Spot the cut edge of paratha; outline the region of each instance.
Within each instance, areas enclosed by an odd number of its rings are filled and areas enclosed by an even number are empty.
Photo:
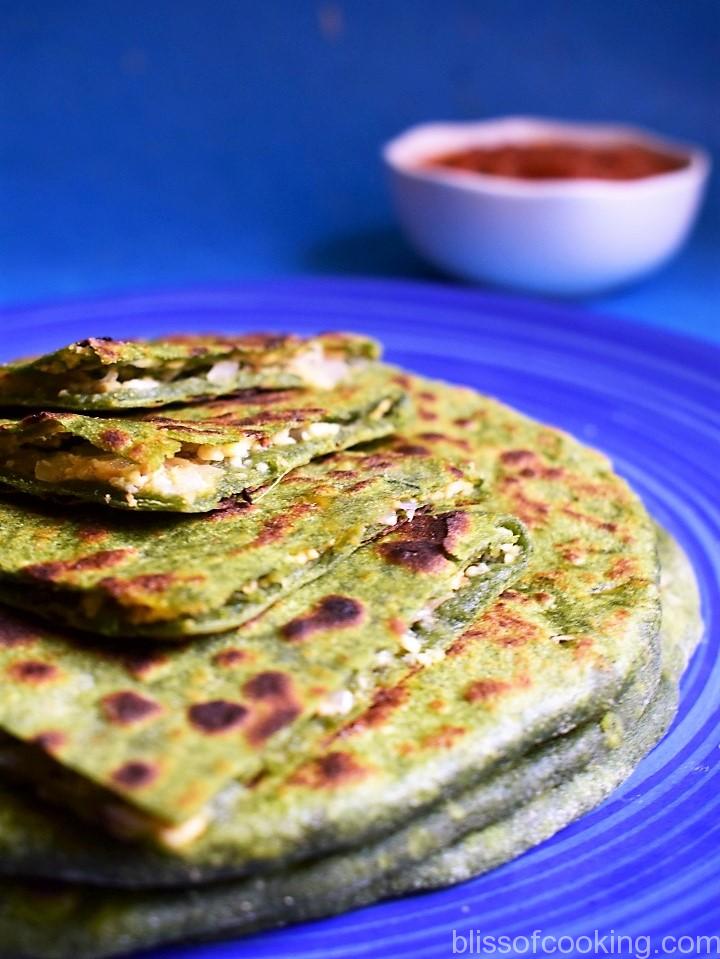
[[[240,389],[308,386],[319,389],[331,389],[366,363],[379,359],[380,347],[374,340],[354,334],[330,333],[303,338],[283,333],[251,333],[234,336],[230,334],[169,335],[153,340],[120,340],[107,337],[91,337],[30,360],[13,361],[0,366],[0,404],[91,411],[149,408],[227,394]]]

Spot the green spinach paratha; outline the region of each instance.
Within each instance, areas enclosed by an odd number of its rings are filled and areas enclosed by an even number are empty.
[[[322,389],[334,387],[353,371],[379,356],[378,344],[366,338],[349,334],[332,333],[306,338],[285,334],[258,333],[234,336],[209,334],[191,335],[182,334],[151,340],[117,340],[107,337],[93,337],[30,360],[22,360],[0,365],[0,404],[83,411],[154,407],[231,393],[241,389],[307,386]]]
[[[0,886],[0,941],[18,959],[98,959],[169,941],[227,937],[346,910],[391,896],[457,882],[502,863],[541,841],[598,803],[627,776],[646,751],[662,736],[674,713],[679,672],[699,638],[700,619],[693,573],[681,552],[666,537],[661,539],[662,560],[673,576],[666,576],[662,597],[673,608],[684,607],[684,616],[672,616],[662,629],[663,678],[655,694],[640,696],[648,704],[640,712],[637,697],[630,704],[621,700],[612,711],[613,722],[602,721],[551,742],[512,769],[446,803],[428,817],[364,850],[332,856],[274,875],[189,890],[124,892],[99,890],[75,885],[35,886],[27,882],[5,881]],[[30,828],[33,816],[8,793],[0,804],[0,810],[11,810],[0,843],[15,827],[28,845],[40,830]],[[494,793],[502,812],[478,830],[473,824]],[[588,750],[580,744],[594,733],[596,750]],[[557,763],[557,756],[565,752],[566,763]]]
[[[247,783],[269,768],[286,764],[288,755],[299,754],[305,736],[319,735],[325,729],[320,717],[340,717],[366,706],[379,683],[412,667],[408,657],[432,654],[422,648],[431,611],[450,596],[458,607],[474,610],[490,602],[523,571],[527,552],[523,528],[510,518],[489,516],[481,507],[463,505],[463,494],[455,492],[455,506],[417,514],[336,564],[328,575],[310,582],[237,631],[153,652],[142,646],[138,666],[131,650],[94,645],[3,614],[0,623],[0,728],[45,750],[66,766],[160,821],[154,830],[176,823],[182,831],[164,829],[164,839],[172,844],[199,834],[207,827],[206,803],[230,780]],[[116,824],[124,811],[108,798],[99,805]],[[31,776],[35,768],[29,757],[22,766]],[[308,721],[315,716],[319,730]]]
[[[345,451],[297,468],[255,502],[235,501],[226,508],[199,517],[173,514],[134,515],[84,506],[62,508],[27,498],[0,498],[0,597],[9,605],[35,612],[49,620],[92,632],[120,637],[147,636],[169,639],[230,629],[256,616],[274,602],[331,569],[336,562],[389,527],[441,500],[450,501],[454,489],[472,490],[471,473],[444,461],[414,455],[411,444],[399,444],[383,453]]]
[[[227,498],[252,491],[259,495],[283,474],[322,455],[396,432],[407,406],[401,390],[378,365],[358,373],[330,390],[298,389],[279,391],[247,390],[225,398],[172,408],[163,412],[105,418],[78,413],[41,411],[20,419],[0,419],[0,480],[25,492],[51,498],[66,497],[125,509],[203,512],[216,508]]]
[[[571,439],[472,392],[409,379],[403,386],[416,392],[418,434],[401,442],[417,456],[431,456],[431,450],[475,460],[485,479],[485,508],[521,507],[532,527],[533,551],[528,570],[492,607],[466,610],[466,619],[428,621],[426,630],[451,628],[452,638],[435,645],[448,655],[418,660],[410,675],[379,682],[364,712],[337,722],[316,745],[289,766],[278,765],[246,792],[232,783],[218,795],[205,832],[177,850],[163,872],[170,880],[237,872],[262,863],[276,863],[371,839],[435,803],[444,791],[480,778],[537,742],[599,716],[631,682],[656,665],[659,605],[655,532],[641,503],[604,458]],[[323,768],[338,770],[334,779],[321,776]],[[389,440],[382,444],[392,448],[401,441]],[[343,777],[343,765],[354,772]]]

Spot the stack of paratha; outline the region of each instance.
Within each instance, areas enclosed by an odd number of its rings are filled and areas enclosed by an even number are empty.
[[[600,454],[471,390],[430,382],[381,364],[375,344],[355,335],[331,334],[305,340],[290,336],[184,337],[141,343],[94,339],[0,370],[0,481],[0,833],[0,955],[5,959],[60,959],[119,955],[162,942],[232,936],[467,879],[520,853],[603,800],[662,735],[675,711],[678,681],[702,628],[693,572],[678,546],[655,527],[638,499]]]

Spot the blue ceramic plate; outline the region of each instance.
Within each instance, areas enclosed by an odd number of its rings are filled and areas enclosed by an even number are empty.
[[[719,955],[720,945],[701,938],[720,934],[720,666],[716,652],[720,636],[720,504],[717,491],[720,460],[720,349],[674,335],[554,307],[436,286],[321,280],[252,285],[241,288],[109,299],[6,312],[1,347],[7,359],[90,335],[149,335],[177,329],[206,330],[286,329],[304,332],[334,328],[364,331],[383,339],[390,359],[418,372],[473,386],[499,397],[535,417],[560,426],[604,450],[644,498],[652,514],[678,537],[691,556],[701,582],[708,634],[684,680],[681,712],[672,730],[623,787],[601,807],[538,848],[486,876],[446,890],[378,905],[328,920],[305,924],[231,943],[155,950],[146,959],[243,959],[262,957],[414,957],[481,954],[482,946],[470,934],[520,939],[496,941],[497,955],[528,955],[533,945],[522,936],[556,936],[535,948],[535,954],[590,955]]]

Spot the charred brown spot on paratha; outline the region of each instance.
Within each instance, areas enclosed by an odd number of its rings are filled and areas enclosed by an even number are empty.
[[[62,732],[58,730],[46,730],[36,735],[32,738],[31,743],[48,754],[55,754],[64,746],[67,741],[66,735]]]
[[[417,514],[412,520],[404,524],[393,539],[378,546],[378,551],[388,562],[406,567],[416,572],[434,572],[440,570],[452,557],[452,550],[469,527],[469,516],[460,510],[455,512],[438,515]]]
[[[637,563],[630,557],[620,557],[615,560],[607,571],[607,575],[609,579],[614,580],[626,579],[632,577],[637,571]]]
[[[535,462],[537,458],[537,454],[531,450],[523,449],[504,450],[500,455],[500,461],[505,465],[529,464]]]
[[[248,708],[240,703],[219,699],[202,703],[195,704],[188,709],[188,717],[192,726],[203,733],[211,735],[227,732],[237,728],[244,722],[248,714]]]
[[[119,658],[125,668],[133,678],[146,680],[151,678],[153,674],[169,663],[168,655],[158,652],[150,652],[134,651],[121,653]]]
[[[527,449],[505,450],[500,456],[500,462],[508,471],[514,473],[514,478],[548,480],[556,480],[565,476],[565,470],[561,467],[548,465],[538,453]]]
[[[433,421],[438,419],[438,415],[434,411],[430,410],[425,407],[419,407],[418,412],[419,418],[425,421]]]
[[[510,510],[530,528],[543,524],[546,521],[549,513],[549,507],[547,503],[529,497],[518,486],[519,482],[516,477],[506,476],[500,482],[500,487],[509,496]]]
[[[420,744],[421,748],[435,750],[448,749],[454,746],[458,739],[465,735],[467,731],[466,727],[455,725],[443,725],[437,730],[428,734],[421,739]]]
[[[400,454],[408,456],[430,456],[430,450],[425,446],[414,443],[402,443],[394,446],[394,451]]]
[[[566,562],[576,566],[585,564],[587,557],[587,550],[582,546],[574,542],[563,546],[558,546],[558,552]]]
[[[349,782],[357,780],[367,775],[368,770],[360,764],[354,756],[346,752],[334,751],[306,764],[296,771],[290,781],[295,784],[304,786],[314,789],[333,789],[344,785]]]
[[[294,642],[303,640],[317,632],[350,627],[359,624],[364,616],[364,608],[360,602],[348,596],[336,595],[330,595],[323,598],[312,611],[304,616],[298,617],[285,624],[282,628],[282,634],[286,639]]]
[[[485,702],[507,691],[512,688],[512,684],[507,681],[496,679],[480,679],[472,681],[465,691],[464,698],[470,703]]]
[[[133,548],[116,549],[100,551],[77,559],[33,564],[24,567],[19,571],[33,579],[45,582],[52,582],[63,578],[67,574],[105,569],[117,565],[134,556],[137,551]]]
[[[125,446],[130,438],[128,434],[117,428],[108,428],[100,433],[99,439],[102,445],[113,450],[120,450]]]
[[[229,668],[244,662],[248,659],[248,655],[246,651],[238,648],[231,648],[217,653],[213,658],[213,663],[221,668]]]
[[[207,407],[212,410],[230,410],[239,403],[245,403],[249,405],[271,405],[292,400],[301,391],[286,389],[262,389],[257,387],[237,391],[229,397],[221,398],[208,403]]]
[[[106,528],[98,524],[83,524],[77,531],[77,535],[80,540],[85,543],[96,543],[105,539],[110,535],[110,531]]]
[[[37,635],[27,624],[5,615],[6,614],[0,614],[0,648],[11,648],[28,645],[37,639]]]
[[[555,601],[555,597],[547,591],[542,590],[537,592],[533,593],[533,599],[542,607],[549,607],[553,605]]]
[[[370,705],[366,710],[339,732],[341,736],[350,735],[368,728],[376,728],[386,724],[393,712],[402,706],[408,699],[408,689],[402,685],[396,686],[382,688],[376,692]]]
[[[161,706],[152,699],[129,690],[108,694],[101,701],[102,711],[107,721],[116,725],[127,726],[139,723],[159,714],[162,710]]]
[[[304,408],[282,409],[267,410],[245,417],[238,417],[234,414],[228,413],[212,418],[213,421],[243,428],[255,426],[263,426],[268,424],[297,422],[321,417],[328,412],[321,408],[306,407]],[[265,438],[257,432],[256,439]]]
[[[618,524],[614,522],[604,520],[600,518],[580,511],[569,506],[562,507],[562,512],[573,519],[586,523],[597,529],[613,534],[617,532]]]
[[[150,785],[157,777],[159,771],[157,766],[144,761],[133,760],[123,764],[112,773],[112,780],[117,786],[127,790],[140,789]]]
[[[247,731],[247,739],[250,744],[256,747],[262,746],[266,740],[287,726],[291,725],[300,715],[302,710],[298,704],[289,703],[274,705],[267,714],[253,721]]]
[[[301,714],[302,708],[298,700],[290,677],[280,671],[269,670],[257,674],[249,679],[243,686],[243,695],[254,704],[252,717],[246,728],[246,737],[251,746],[260,747],[270,737],[295,721]]]
[[[221,500],[214,510],[205,514],[201,514],[199,518],[204,522],[212,522],[235,519],[239,516],[247,516],[253,511],[257,509],[255,505],[241,498],[241,494]]]
[[[253,700],[281,699],[289,701],[292,695],[292,684],[289,676],[279,671],[266,671],[258,674],[247,681],[243,687],[244,695]]]
[[[577,636],[572,645],[573,657],[578,660],[581,660],[593,655],[594,645],[593,637],[587,635]]]
[[[499,601],[489,609],[483,618],[480,633],[490,641],[502,646],[519,646],[539,638],[540,630],[534,623],[517,615],[507,608],[503,602]]]
[[[503,601],[499,600],[489,609],[477,623],[467,630],[452,643],[446,652],[448,656],[459,656],[472,644],[479,641],[488,642],[507,647],[520,646],[540,638],[540,630],[534,623],[509,610]]]
[[[297,503],[280,515],[269,517],[255,539],[247,546],[243,546],[243,550],[250,548],[266,545],[284,539],[290,529],[300,520],[315,509],[314,505],[310,503]]]
[[[126,579],[117,577],[108,577],[102,580],[99,585],[110,595],[116,599],[120,599],[133,592],[139,592],[162,593],[169,589],[178,578],[174,573],[145,574]]]
[[[61,421],[67,417],[67,414],[49,412],[47,411],[43,411],[30,414],[20,421],[22,426],[32,426],[45,423]]]
[[[37,660],[25,660],[14,663],[8,667],[8,673],[12,679],[25,684],[40,685],[51,682],[59,678],[60,672],[58,668],[51,664]]]
[[[465,452],[470,452],[472,447],[468,440],[462,437],[452,436],[448,434],[435,431],[427,431],[419,434],[420,439],[432,444],[450,444]]]
[[[350,494],[359,492],[373,484],[373,480],[369,478],[362,480],[360,480],[348,488],[347,493]]]

